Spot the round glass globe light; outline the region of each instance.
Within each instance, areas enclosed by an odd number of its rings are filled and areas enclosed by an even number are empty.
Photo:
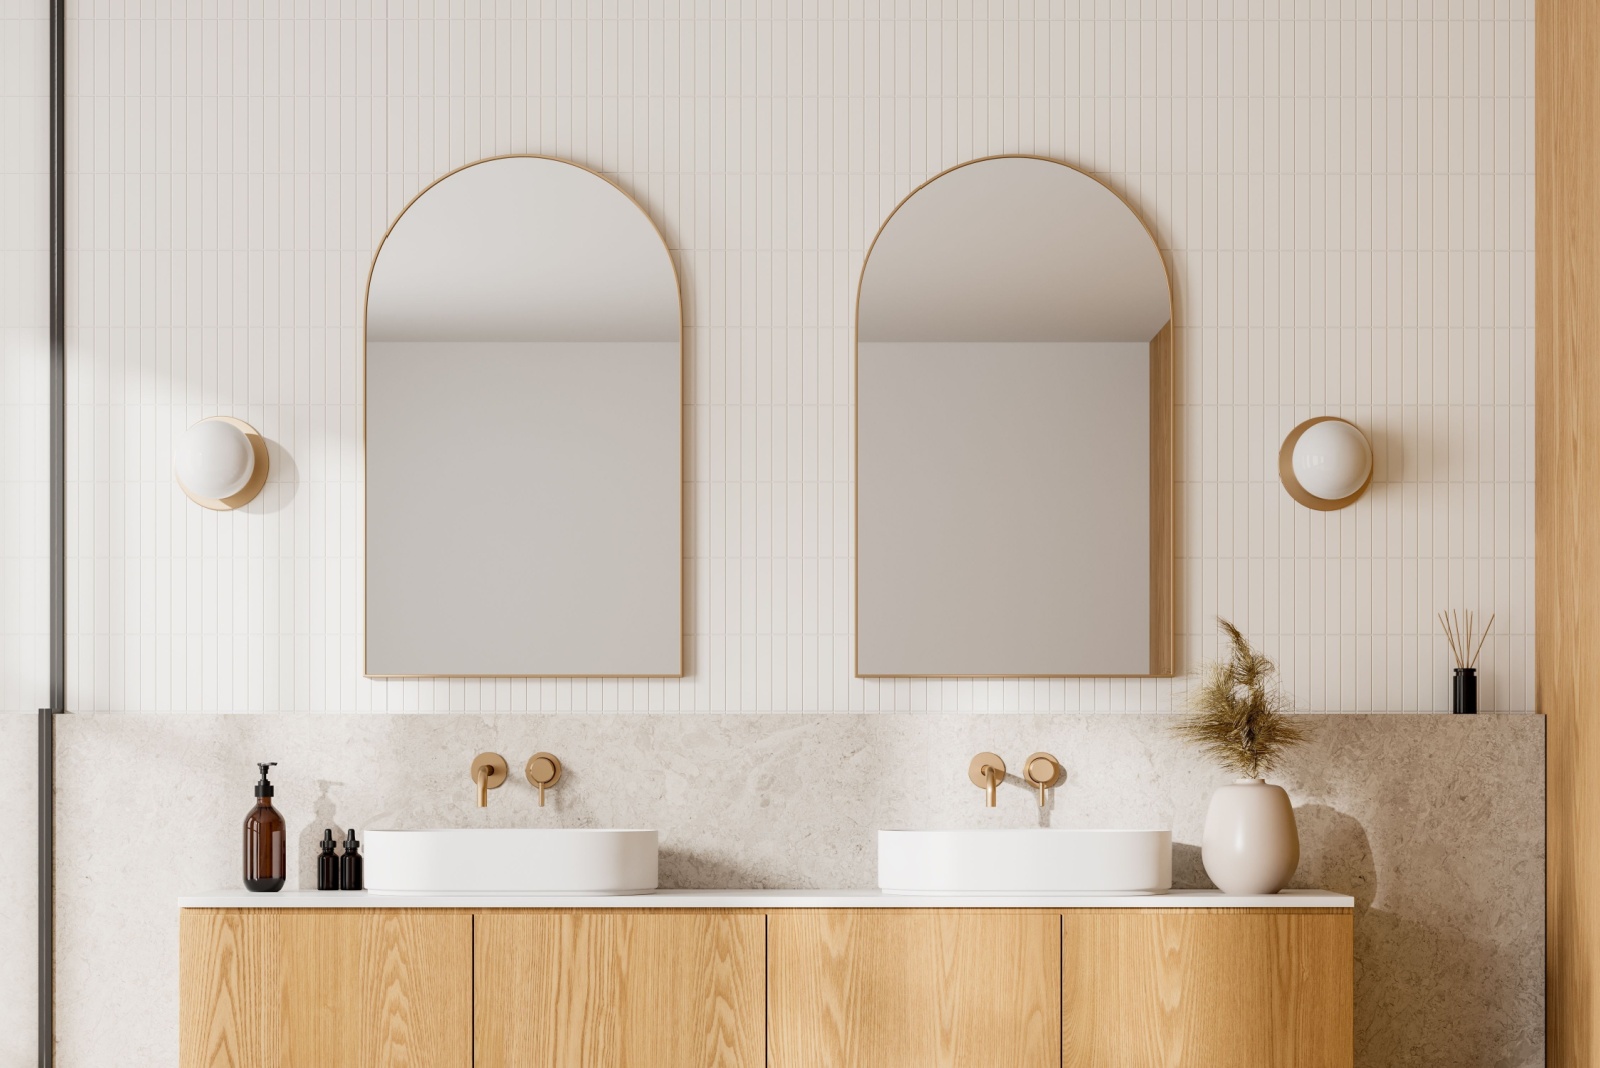
[[[1295,477],[1305,491],[1323,500],[1340,500],[1358,492],[1367,481],[1372,469],[1372,451],[1365,435],[1354,425],[1338,419],[1329,419],[1307,427],[1294,446],[1292,464]]]
[[[255,467],[254,449],[246,433],[231,423],[218,419],[205,419],[190,427],[179,441],[174,458],[175,473],[185,488],[193,494],[216,500],[223,500],[240,492],[249,483]]]

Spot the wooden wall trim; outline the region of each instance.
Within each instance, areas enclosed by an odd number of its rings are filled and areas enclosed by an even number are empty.
[[[1600,711],[1595,707],[1600,659],[1600,352],[1600,119],[1600,5],[1593,0],[1541,0],[1536,11],[1536,579],[1537,703],[1547,721],[1547,1058],[1551,1066],[1600,1066],[1600,983],[1600,851]]]

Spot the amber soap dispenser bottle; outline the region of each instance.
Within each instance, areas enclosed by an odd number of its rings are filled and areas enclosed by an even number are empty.
[[[276,892],[282,888],[286,879],[286,840],[285,821],[272,802],[274,791],[268,777],[268,769],[276,764],[272,763],[259,763],[261,778],[255,789],[256,803],[245,819],[243,829],[243,879],[246,890],[256,892]]]

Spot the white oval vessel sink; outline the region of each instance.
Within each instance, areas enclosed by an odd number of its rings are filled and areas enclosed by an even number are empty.
[[[630,895],[654,893],[658,885],[658,831],[652,830],[556,829],[502,829],[368,830],[364,836],[365,886],[374,894],[549,894]]]
[[[1166,830],[1074,830],[1024,829],[935,831],[881,830],[878,837],[879,887],[886,893],[921,894],[1073,895],[1162,895],[1171,889],[1171,832]]]

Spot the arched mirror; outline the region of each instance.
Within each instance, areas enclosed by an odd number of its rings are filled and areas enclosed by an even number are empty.
[[[1105,185],[1068,165],[1032,157],[996,157],[961,165],[932,179],[902,202],[882,227],[863,266],[857,309],[857,674],[863,676],[1141,676],[1173,673],[1172,304],[1165,264],[1150,234],[1129,207]]]
[[[682,670],[681,308],[675,268],[657,228],[630,197],[602,177],[570,162],[517,155],[483,161],[451,173],[418,195],[394,223],[375,257],[367,294],[364,337],[365,671],[370,676],[678,676]]]

